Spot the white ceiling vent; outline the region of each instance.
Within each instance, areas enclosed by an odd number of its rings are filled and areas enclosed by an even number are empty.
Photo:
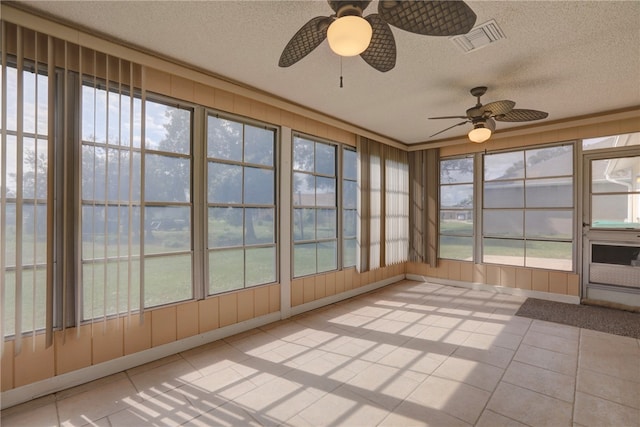
[[[468,53],[479,49],[506,37],[494,19],[492,19],[470,30],[467,34],[455,36],[450,38],[453,43],[465,53]]]

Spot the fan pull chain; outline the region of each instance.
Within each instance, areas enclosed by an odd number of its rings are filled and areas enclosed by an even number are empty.
[[[343,60],[341,55],[340,58],[340,88],[343,88]]]

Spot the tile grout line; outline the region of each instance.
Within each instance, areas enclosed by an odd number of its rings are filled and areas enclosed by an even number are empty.
[[[475,425],[486,411],[490,411],[495,413],[501,416],[512,420],[522,424],[528,425],[522,421],[514,419],[504,414],[499,413],[487,408],[488,404],[494,396],[495,392],[499,386],[503,381],[504,376],[511,365],[515,356],[520,348],[524,340],[524,338],[531,328],[533,321],[531,321],[528,326],[522,337],[509,362],[509,363],[505,368],[490,396],[479,415],[473,424]],[[515,317],[515,314],[511,315]]]

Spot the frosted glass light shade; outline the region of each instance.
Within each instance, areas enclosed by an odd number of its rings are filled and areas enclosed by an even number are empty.
[[[358,16],[343,16],[333,21],[327,31],[327,38],[331,49],[337,54],[341,56],[353,56],[358,55],[366,50],[372,38],[372,28],[368,21]]]
[[[475,127],[467,134],[470,140],[475,143],[481,143],[486,141],[492,136],[492,131],[488,128],[484,127],[484,125],[479,125],[479,127]]]

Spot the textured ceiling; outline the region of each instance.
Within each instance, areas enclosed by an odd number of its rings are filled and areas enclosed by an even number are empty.
[[[461,115],[476,102],[468,91],[475,86],[489,86],[482,103],[503,99],[515,100],[516,107],[547,111],[551,121],[640,105],[640,1],[467,1],[478,17],[476,25],[495,19],[507,38],[465,55],[446,37],[421,36],[393,28],[398,53],[396,67],[385,74],[374,70],[359,57],[345,58],[342,64],[345,87],[339,88],[340,59],[330,51],[326,41],[309,55],[289,68],[278,68],[278,58],[288,41],[302,25],[315,16],[328,16],[333,12],[325,1],[243,1],[186,1],[141,2],[135,1],[21,2],[30,8],[163,55],[256,88],[407,144],[426,142],[464,135],[471,125],[460,126],[429,140],[429,135],[455,124],[457,120],[426,120],[429,116]],[[498,130],[523,125],[516,123],[498,123]],[[376,11],[378,2],[373,2],[365,11],[365,16]]]

